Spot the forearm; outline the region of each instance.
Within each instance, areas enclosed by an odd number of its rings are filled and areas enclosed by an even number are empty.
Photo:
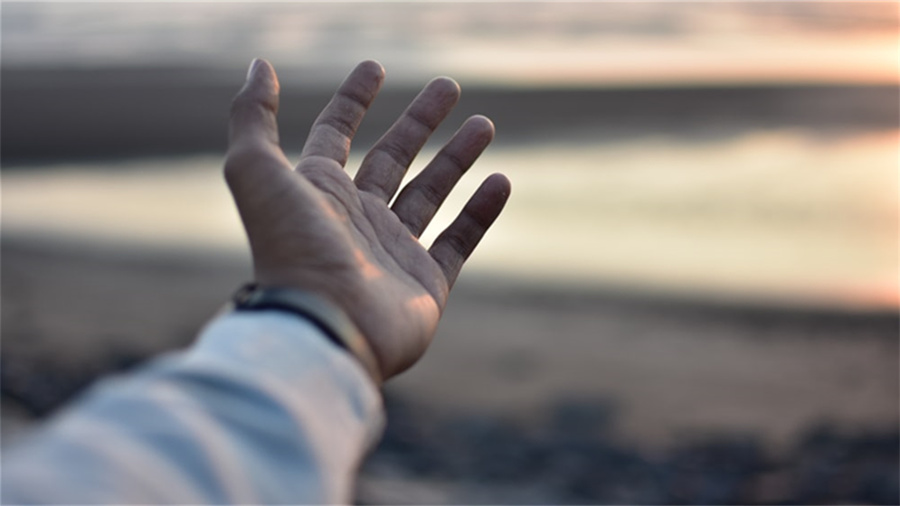
[[[311,324],[295,316],[273,311],[228,314],[213,321],[190,350],[160,359],[131,378],[106,380],[29,440],[3,457],[3,502],[128,503],[347,503],[359,461],[380,433],[383,417],[379,392],[355,359],[327,340]]]

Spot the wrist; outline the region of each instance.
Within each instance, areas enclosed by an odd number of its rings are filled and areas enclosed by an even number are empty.
[[[254,282],[241,287],[233,296],[231,301],[233,310],[238,311],[269,310],[277,310],[291,313],[307,320],[319,328],[330,341],[356,358],[376,384],[380,386],[383,381],[380,365],[368,342],[358,328],[344,311],[326,298],[313,292],[290,287],[276,286],[260,286]]]

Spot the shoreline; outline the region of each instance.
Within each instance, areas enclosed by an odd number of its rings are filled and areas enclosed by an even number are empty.
[[[496,301],[502,305],[522,305],[553,310],[586,310],[595,305],[633,307],[648,311],[687,314],[705,317],[717,314],[735,318],[749,318],[827,320],[833,323],[870,321],[883,328],[900,328],[900,308],[825,303],[821,299],[807,301],[783,298],[766,298],[756,295],[745,296],[710,292],[690,292],[600,280],[579,282],[566,279],[526,278],[476,267],[462,271],[462,287],[455,287],[454,292],[465,292],[465,297],[475,301]],[[249,251],[240,251],[233,248],[208,245],[193,247],[179,247],[166,243],[134,243],[129,241],[115,242],[42,233],[2,232],[0,236],[0,251],[14,255],[34,256],[48,262],[88,261],[117,266],[124,269],[177,268],[217,269],[224,272],[251,271]]]
[[[703,502],[706,487],[715,486],[722,503],[865,502],[890,503],[896,499],[896,446],[900,409],[897,313],[856,312],[736,305],[717,300],[701,301],[604,288],[572,289],[470,273],[460,277],[431,348],[419,364],[385,386],[384,396],[389,423],[380,444],[363,462],[356,497],[363,503],[545,503],[624,502]],[[186,346],[227,297],[251,272],[246,258],[190,252],[112,249],[96,245],[69,246],[0,237],[2,260],[1,446],[11,443],[101,377],[130,370],[157,355]],[[830,486],[817,470],[823,462],[832,472],[855,477],[851,489]]]
[[[896,129],[900,123],[900,101],[895,86],[863,86],[791,84],[750,86],[691,86],[614,88],[504,88],[463,84],[462,100],[434,138],[447,138],[455,127],[471,114],[485,114],[497,124],[497,145],[553,141],[576,142],[612,142],[643,136],[669,136],[681,140],[718,138],[753,129],[789,128],[808,129],[832,136],[851,132]],[[28,69],[2,68],[2,164],[29,165],[64,160],[112,159],[127,156],[154,156],[224,151],[229,103],[241,85],[242,74],[175,68],[143,69]],[[286,148],[302,142],[314,117],[331,97],[332,90],[286,81],[282,83],[280,128]],[[417,89],[387,84],[373,105],[356,138],[358,144],[371,145],[416,93]]]
[[[666,446],[677,433],[707,431],[759,431],[771,444],[784,445],[817,419],[828,419],[840,426],[861,427],[896,424],[900,415],[897,312],[893,311],[848,311],[739,304],[726,301],[682,298],[603,287],[589,289],[535,284],[472,273],[463,276],[451,297],[434,343],[420,365],[391,383],[387,391],[440,418],[465,413],[512,417],[528,424],[539,421],[548,404],[568,399],[608,399],[622,407],[620,425],[625,439]],[[99,375],[129,367],[159,353],[187,345],[228,296],[250,273],[248,259],[184,252],[125,251],[86,246],[79,248],[2,238],[3,390],[31,403],[34,414],[49,412]],[[43,386],[34,391],[37,377]]]

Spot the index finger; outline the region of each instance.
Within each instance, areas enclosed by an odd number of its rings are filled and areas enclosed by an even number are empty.
[[[384,69],[379,63],[371,60],[359,63],[341,85],[331,100],[314,122],[300,157],[321,156],[337,161],[341,166],[346,164],[352,140],[366,112],[380,89],[384,79]]]

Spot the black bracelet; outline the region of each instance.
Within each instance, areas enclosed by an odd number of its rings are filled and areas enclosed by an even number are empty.
[[[249,283],[239,288],[232,298],[233,310],[264,310],[271,309],[285,311],[301,316],[315,325],[335,344],[347,351],[359,360],[378,385],[383,381],[376,356],[362,334],[342,309],[324,298],[311,292],[285,287],[261,287],[255,283]]]

